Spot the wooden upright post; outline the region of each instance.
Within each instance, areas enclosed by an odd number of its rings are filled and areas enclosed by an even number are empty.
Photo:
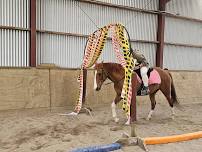
[[[83,71],[83,93],[82,100],[82,104],[85,104],[86,90],[87,76],[87,71],[85,68]]]
[[[131,123],[132,123],[137,120],[136,114],[137,112],[136,103],[137,89],[137,76],[138,75],[134,74],[132,76],[132,97],[131,101],[130,110]]]

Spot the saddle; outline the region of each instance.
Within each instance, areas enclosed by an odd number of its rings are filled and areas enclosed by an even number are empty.
[[[149,68],[147,74],[149,80],[148,84],[149,82],[149,85],[154,84],[159,84],[161,83],[161,79],[159,73],[153,68]],[[138,87],[137,96],[141,96],[141,91],[144,85],[143,84],[141,75],[140,70],[141,69],[138,69],[133,71],[136,72],[138,77],[138,81],[142,84],[141,85],[139,89]]]

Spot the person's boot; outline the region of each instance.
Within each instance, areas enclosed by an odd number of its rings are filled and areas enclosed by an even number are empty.
[[[147,86],[143,86],[142,91],[141,89],[141,94],[142,96],[150,94],[149,93],[149,87]]]

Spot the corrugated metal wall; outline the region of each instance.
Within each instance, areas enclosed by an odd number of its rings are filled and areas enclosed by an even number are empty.
[[[171,13],[174,14],[182,16],[191,17],[191,18],[202,19],[202,0],[172,0],[167,4],[166,9],[166,11]]]
[[[158,10],[158,6],[159,0],[97,0],[99,1],[112,4],[127,6],[132,7],[143,9],[152,10]]]
[[[96,26],[93,24],[85,14],[86,13],[91,17],[98,27],[102,27],[111,23],[115,23],[119,22],[124,24],[125,23],[128,30],[132,39],[156,40],[157,22],[157,16],[155,15],[142,13],[104,6],[86,3],[81,3],[74,0],[45,0],[47,1],[41,0],[37,0],[37,29],[54,31],[63,32],[68,32],[75,33],[84,34],[88,35],[97,30]],[[84,14],[79,7],[81,7],[85,12]]]
[[[37,64],[46,63],[54,63],[58,66],[72,68],[78,68],[81,64],[86,40],[86,36],[97,30],[96,26],[101,27],[110,23],[118,22],[124,24],[128,30],[132,40],[133,40],[132,45],[134,49],[141,49],[152,65],[155,65],[155,61],[157,24],[157,15],[155,14],[140,12],[128,9],[105,6],[86,2],[81,2],[73,0],[37,0]],[[9,26],[10,29],[0,29],[0,66],[29,66],[29,44],[30,0],[0,0],[0,26]],[[167,16],[165,24],[165,36],[164,61],[163,66],[171,69],[184,70],[201,70],[202,68],[198,60],[202,57],[201,52],[202,46],[201,48],[202,41],[201,37],[202,33],[202,22],[182,19]],[[177,14],[181,16],[190,17],[197,19],[202,19],[202,0],[196,0],[192,1],[188,0],[172,0],[167,3],[166,11],[173,14]],[[140,9],[153,10],[158,10],[158,4],[159,0],[98,0],[101,2],[110,3],[113,5],[119,5],[132,7]],[[101,60],[115,62],[115,56],[110,41],[108,41],[102,55]],[[133,41],[140,40],[147,41],[150,43],[138,43]],[[195,61],[195,65],[186,60],[188,56],[190,60]],[[85,15],[88,14],[94,23]],[[18,27],[18,29],[11,29],[11,27]],[[73,33],[70,37],[68,33]],[[190,46],[181,46],[184,44]],[[56,33],[60,32],[64,34]]]
[[[0,25],[18,27],[29,28],[29,0],[1,0],[0,3]]]
[[[83,52],[84,48],[87,38],[77,37],[63,36],[52,34],[38,34],[37,37],[37,50],[44,50],[37,53],[37,62],[40,63],[54,63],[59,66],[62,67],[76,68],[80,68],[81,65],[83,60]],[[151,65],[155,65],[155,55],[156,45],[154,44],[149,44],[132,42],[132,47],[142,51],[145,55],[145,56],[151,64]],[[107,42],[102,53],[100,58],[99,58],[98,62],[104,61],[105,62],[118,62],[116,59],[114,51],[113,52],[111,41],[107,41]]]
[[[11,66],[20,67],[29,66],[29,40],[28,42],[29,36],[29,32],[25,31],[11,30],[4,29],[0,29],[0,66]]]
[[[37,62],[40,63],[54,63],[59,66],[62,67],[80,68],[82,59],[83,57],[83,52],[87,38],[77,37],[61,35],[51,34],[39,34],[41,33],[37,34]]]
[[[164,64],[163,66],[169,69],[176,70],[202,70],[202,63],[201,65],[202,57],[202,48],[196,48],[188,47],[178,46],[166,45],[164,49]]]
[[[18,30],[0,29],[0,66],[21,66],[19,67],[25,66],[29,66],[29,32],[27,31]],[[29,0],[0,0],[0,25],[3,26],[7,26],[23,28],[29,28]]]
[[[187,20],[179,19],[170,17],[166,17],[165,26],[165,41],[167,42],[171,42],[176,43],[174,42],[181,43],[190,44],[201,45],[202,43],[202,23],[198,22],[195,22]]]
[[[141,51],[145,56],[148,60],[148,61],[151,65],[152,66],[156,65],[155,64],[156,58],[155,50],[156,52],[156,44],[143,43],[133,42],[131,43],[132,47],[133,48],[134,48],[138,50],[142,50]],[[98,61],[111,62],[115,62],[119,63],[118,62],[116,59],[114,51],[113,52],[111,41],[108,41],[106,44],[105,49],[104,49],[100,58]]]
[[[202,22],[177,18],[170,17],[166,17],[165,26],[165,42],[168,44],[164,46],[164,61],[163,66],[174,70],[202,70],[202,66],[201,62],[202,56],[202,38],[201,40],[202,34]],[[196,0],[192,1],[188,0],[172,0],[167,4],[166,11],[169,12],[183,16],[198,19],[202,19],[202,1],[200,0]],[[173,43],[177,45],[171,45],[168,43]],[[188,45],[190,45],[186,47],[187,46],[182,46],[183,44]]]
[[[139,40],[156,41],[157,25],[157,15],[137,12],[129,10],[110,7],[93,4],[71,0],[37,0],[37,29],[42,30],[79,34],[88,35],[97,30],[96,26],[101,27],[107,25],[111,23],[121,23],[125,25],[128,30],[130,34],[131,39]],[[54,63],[59,66],[73,68],[80,67],[82,59],[86,38],[83,38],[71,36],[64,36],[38,33],[37,40],[37,51],[41,58],[37,60],[38,64],[45,62],[48,63]],[[103,52],[101,59],[105,61],[116,61],[113,53],[111,44],[110,43],[106,45],[106,48]],[[141,47],[149,50],[144,50],[147,57],[148,55],[149,60],[153,60],[155,55],[155,47]],[[57,48],[43,47],[46,46],[50,46],[51,42],[57,44]],[[157,7],[156,2],[147,5],[152,7],[150,8],[155,8],[154,5]],[[89,15],[96,24],[92,23],[85,13]],[[139,7],[144,4],[137,1],[139,3]],[[75,56],[79,58],[74,61]],[[61,55],[56,55],[58,51]],[[137,48],[135,44],[133,48]],[[59,39],[61,40],[59,45]]]

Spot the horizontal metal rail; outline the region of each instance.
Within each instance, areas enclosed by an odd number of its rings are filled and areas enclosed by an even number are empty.
[[[28,28],[19,27],[9,26],[4,26],[0,25],[0,29],[6,29],[15,30],[26,31],[30,31],[30,29]]]
[[[70,36],[81,37],[88,38],[89,36],[90,35],[82,34],[75,33],[61,32],[52,31],[44,30],[36,30],[37,32],[42,33],[52,34],[61,35]],[[189,47],[202,48],[202,45],[188,44],[182,43],[166,42],[165,41],[165,45],[171,45],[180,46]],[[23,31],[30,31],[30,29],[28,28],[17,27],[9,26],[0,26],[0,29],[18,30]],[[131,39],[131,42],[144,43],[157,44],[160,42],[156,41],[146,40],[141,40]],[[108,39],[111,40],[110,36]]]
[[[184,16],[174,14],[167,12],[163,12],[161,13],[165,14],[165,16],[174,18],[179,19],[181,19],[191,21],[202,23],[202,19],[198,19]]]
[[[168,42],[163,43],[166,45],[172,45],[177,46],[188,47],[201,48],[202,48],[202,45],[186,44],[184,43],[176,43]]]

